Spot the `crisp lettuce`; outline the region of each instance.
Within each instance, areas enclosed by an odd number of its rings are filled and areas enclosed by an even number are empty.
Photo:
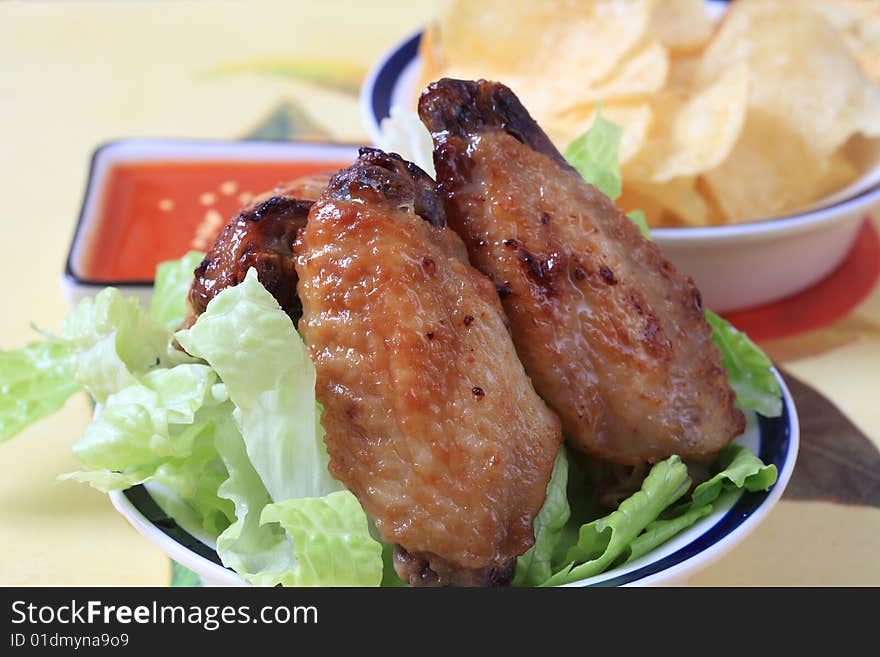
[[[691,508],[712,504],[723,492],[741,489],[753,492],[767,490],[775,483],[778,475],[775,465],[766,465],[747,448],[734,443],[726,447],[717,458],[714,465],[718,472],[713,477],[697,486],[692,494]]]
[[[73,352],[77,380],[98,403],[104,403],[108,396],[138,382],[138,378],[149,371],[195,360],[173,347],[173,334],[168,328],[152,319],[135,297],[124,297],[117,288],[105,288],[96,297],[83,300],[67,317],[62,325],[61,338],[68,342]]]
[[[231,420],[233,406],[227,401],[224,387],[218,383],[216,374],[205,365],[182,364],[173,368],[156,370],[144,377],[144,383],[136,383],[110,395],[72,450],[84,469],[61,477],[91,484],[100,491],[122,490],[141,483],[156,482],[173,492],[195,515],[201,526],[209,532],[219,532],[226,528],[234,517],[232,504],[218,497],[217,488],[228,476],[214,445],[217,430]]]
[[[266,506],[261,513],[261,524],[278,522],[293,540],[297,565],[287,573],[282,583],[289,586],[322,585],[379,586],[383,578],[382,546],[371,537],[366,515],[354,495],[345,489],[319,498],[292,499]]]
[[[235,506],[235,520],[216,540],[221,560],[249,582],[260,585],[378,585],[382,577],[381,547],[369,534],[366,515],[353,496],[331,477],[314,393],[316,373],[304,345],[290,319],[260,283],[252,268],[241,284],[221,291],[191,328],[175,334],[179,342],[189,353],[203,358],[222,379],[235,410],[232,415],[236,427],[217,434],[217,449],[230,476],[220,485],[217,494]]]
[[[250,459],[273,500],[321,496],[341,489],[342,485],[329,475],[327,454],[314,393],[316,373],[309,356],[290,319],[272,296],[258,281],[256,270],[250,269],[241,284],[224,290],[213,299],[193,327],[176,333],[177,340],[189,353],[204,359],[222,379],[236,408],[236,415]]]
[[[199,251],[190,251],[181,259],[160,263],[157,268],[150,306],[149,313],[154,320],[161,323],[171,329],[179,327],[187,315],[188,311],[186,300],[189,288],[192,282],[195,269],[206,255]]]
[[[716,474],[693,490],[688,501],[677,508],[669,509],[663,513],[661,518],[650,523],[642,534],[633,541],[628,550],[629,554],[627,561],[632,561],[646,554],[712,512],[718,503],[725,501],[726,496],[737,496],[743,491],[754,491],[768,490],[777,480],[777,470],[775,465],[766,465],[746,447],[734,443],[727,446],[716,459],[713,465]]]
[[[102,491],[119,490],[141,483],[158,482],[179,497],[207,531],[222,531],[231,521],[232,505],[217,497],[217,488],[227,475],[213,445],[215,424],[232,411],[224,387],[211,369],[173,346],[174,336],[168,327],[154,320],[134,297],[125,298],[116,288],[106,288],[93,298],[85,299],[64,321],[60,339],[69,349],[73,380],[84,387],[98,404],[94,418],[72,450],[83,468],[61,477],[88,483]]]
[[[698,507],[690,508],[680,515],[667,519],[654,520],[646,526],[644,531],[632,541],[626,549],[627,557],[626,562],[634,561],[655,549],[702,518],[712,513],[713,509],[711,505],[704,505]]]
[[[555,460],[550,480],[547,486],[547,494],[544,504],[533,522],[535,541],[534,545],[518,558],[513,582],[513,586],[532,586],[540,584],[551,577],[551,559],[560,541],[564,527],[570,516],[570,509],[567,492],[568,476],[568,459],[564,445]]]
[[[252,584],[339,585],[378,585],[383,576],[382,546],[369,534],[367,517],[354,496],[330,475],[315,393],[315,369],[292,322],[250,270],[242,284],[221,291],[190,329],[173,333],[186,314],[185,295],[199,254],[192,252],[179,261],[161,264],[150,312],[112,287],[80,303],[65,320],[60,336],[0,354],[0,384],[4,393],[0,408],[0,437],[8,437],[61,405],[72,393],[85,387],[97,404],[93,419],[72,450],[82,468],[59,478],[83,482],[106,492],[149,483],[165,510],[216,537],[217,550],[223,562]]]
[[[254,585],[273,586],[281,583],[287,574],[297,568],[296,554],[292,539],[278,523],[260,524],[261,511],[273,501],[248,457],[244,442],[236,424],[232,422],[224,432],[218,434],[216,446],[229,474],[228,479],[219,486],[218,495],[222,498],[231,501],[235,508],[235,520],[217,539],[217,551],[224,565],[232,569],[240,576]]]
[[[620,127],[604,118],[601,113],[601,107],[597,107],[595,119],[589,130],[571,142],[564,152],[564,157],[572,167],[576,169],[587,182],[593,185],[612,200],[616,200],[622,194],[622,177],[620,171],[618,153],[623,132]]]
[[[692,484],[686,465],[676,455],[654,465],[642,484],[641,489],[625,500],[610,514],[572,528],[568,524],[559,534],[551,563],[553,575],[543,580],[531,579],[514,583],[549,586],[570,583],[597,575],[612,567],[633,561],[649,553],[711,513],[721,505],[730,502],[743,491],[768,490],[775,482],[778,474],[774,465],[766,465],[746,448],[734,443],[725,448],[714,464],[715,475],[694,489],[690,496],[685,496]]]
[[[75,379],[75,365],[71,346],[65,341],[48,339],[41,342],[34,342],[20,349],[0,352],[0,442],[7,440],[32,423],[59,410],[68,398],[82,388]]]
[[[567,583],[596,575],[613,565],[618,558],[625,554],[631,544],[651,522],[655,521],[663,511],[687,493],[691,482],[686,467],[676,455],[654,465],[642,485],[641,489],[622,502],[616,510],[609,515],[584,525],[580,528],[577,543],[567,551],[563,568],[553,574],[544,584],[549,586]]]
[[[650,229],[648,225],[644,211],[640,210],[634,210],[625,215],[638,227],[642,234],[647,239],[651,239]]]
[[[741,408],[754,410],[766,417],[775,417],[782,414],[781,388],[772,370],[772,360],[744,333],[739,331],[728,322],[714,313],[707,310],[705,316],[713,330],[712,337],[722,354],[722,364],[729,374],[731,386],[735,392],[737,403]]]
[[[84,299],[65,319],[59,337],[48,336],[42,341],[32,343],[21,349],[0,352],[0,441],[10,438],[30,424],[56,411],[70,396],[84,387],[99,404],[105,402],[108,396],[138,382],[139,378],[151,370],[194,360],[172,347],[172,333],[168,328],[150,318],[135,298],[125,298],[116,288],[105,288],[96,297]]]

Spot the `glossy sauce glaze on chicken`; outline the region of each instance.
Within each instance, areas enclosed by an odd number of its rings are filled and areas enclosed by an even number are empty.
[[[567,440],[584,454],[628,466],[656,462],[673,454],[696,460],[710,458],[744,429],[744,416],[734,405],[735,398],[703,314],[699,292],[691,280],[678,272],[611,200],[583,180],[566,162],[509,88],[495,82],[442,79],[428,86],[420,98],[419,114],[433,136],[438,185],[451,225],[466,243],[471,262],[491,279],[502,299],[519,355],[538,392],[562,418]]]
[[[299,325],[317,370],[316,397],[323,407],[322,419],[332,474],[356,495],[385,541],[396,545],[395,568],[404,580],[415,585],[449,584],[478,585],[505,584],[511,579],[516,558],[533,545],[533,519],[543,504],[554,459],[562,442],[559,420],[534,391],[514,348],[494,285],[469,265],[462,240],[446,226],[445,215],[430,177],[413,164],[377,150],[363,148],[355,165],[337,174],[312,210],[294,248],[303,316]]]

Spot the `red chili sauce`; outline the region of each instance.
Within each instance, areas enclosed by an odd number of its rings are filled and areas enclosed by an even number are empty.
[[[190,250],[208,250],[211,239],[234,214],[253,197],[301,176],[344,168],[351,163],[303,162],[271,162],[207,161],[167,162],[146,161],[115,164],[108,173],[98,216],[87,237],[80,271],[76,272],[83,280],[106,281],[148,281],[153,279],[157,263],[178,258]]]

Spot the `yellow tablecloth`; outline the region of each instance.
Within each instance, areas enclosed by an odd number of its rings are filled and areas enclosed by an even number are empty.
[[[252,133],[280,106],[296,108],[303,130],[348,142],[366,141],[358,110],[356,88],[367,67],[392,45],[424,23],[436,11],[436,2],[228,2],[0,2],[0,176],[3,302],[0,314],[0,350],[20,346],[33,338],[30,323],[56,330],[68,309],[60,288],[62,268],[82,196],[89,157],[98,142],[129,136],[239,138]],[[835,403],[852,423],[846,441],[862,441],[867,460],[839,454],[827,441],[814,445],[806,434],[812,467],[827,462],[831,473],[848,472],[861,488],[843,499],[807,484],[795,495],[787,495],[761,526],[738,547],[692,580],[696,585],[880,585],[880,474],[874,468],[880,431],[880,288],[850,314],[826,329],[762,345],[789,372]],[[139,535],[113,510],[106,496],[80,484],[56,482],[57,475],[77,468],[69,449],[88,422],[90,408],[85,395],[77,395],[59,412],[0,447],[0,585],[166,585],[169,580],[169,560]],[[309,61],[330,64],[338,83],[334,89],[278,73]]]

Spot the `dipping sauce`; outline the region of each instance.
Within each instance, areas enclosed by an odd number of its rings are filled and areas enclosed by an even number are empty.
[[[123,282],[153,280],[157,263],[182,257],[189,250],[207,250],[220,228],[253,197],[301,176],[326,171],[335,171],[348,166],[350,162],[329,163],[325,162],[172,161],[166,162],[149,160],[113,164],[108,172],[96,220],[85,237],[84,251],[76,275],[84,281]]]

